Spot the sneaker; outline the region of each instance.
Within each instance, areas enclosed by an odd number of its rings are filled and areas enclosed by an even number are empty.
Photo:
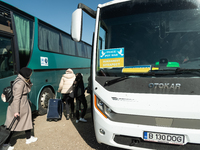
[[[78,121],[80,120],[76,120],[76,123],[80,122]]]
[[[3,144],[2,149],[3,150],[13,150],[15,148],[9,144]]]
[[[9,146],[7,150],[14,150],[14,147],[13,146]]]
[[[87,122],[88,121],[83,118],[80,118],[79,121],[83,122]]]
[[[28,139],[26,139],[26,144],[29,144],[37,141],[38,138],[32,136]]]

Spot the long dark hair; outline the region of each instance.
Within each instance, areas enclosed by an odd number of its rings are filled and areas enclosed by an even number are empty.
[[[82,74],[81,73],[77,73],[76,76],[76,81],[78,81],[78,82],[83,80]]]

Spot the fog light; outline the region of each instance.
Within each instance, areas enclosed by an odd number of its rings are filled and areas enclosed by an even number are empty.
[[[105,131],[102,129],[99,130],[101,134],[105,135]]]

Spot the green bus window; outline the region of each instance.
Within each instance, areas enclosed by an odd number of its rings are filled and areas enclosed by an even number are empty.
[[[85,49],[83,43],[79,42],[76,42],[77,46],[77,48],[78,56],[83,57],[85,57]]]
[[[91,54],[92,48],[91,46],[86,45],[87,49],[87,57],[90,58],[91,58]]]
[[[88,49],[86,44],[84,44],[85,50],[85,57],[88,58],[89,58],[88,55]]]
[[[75,41],[72,40],[70,36],[64,35],[62,35],[63,50],[64,54],[75,55],[76,51],[75,50],[76,46],[75,48]]]
[[[53,52],[62,53],[62,48],[61,44],[60,33],[57,31],[51,28],[41,24],[39,24],[39,49],[48,51]]]
[[[9,38],[7,38],[0,36],[0,78],[4,78],[9,76],[14,75],[13,62],[13,56],[11,44],[11,39]]]
[[[80,44],[82,45],[82,55],[83,57],[87,57],[87,49],[85,44],[84,43]]]
[[[17,36],[17,39],[19,51],[20,67],[21,68],[27,66],[27,65],[29,61],[32,47],[33,43],[33,21],[27,19],[23,17],[16,14],[14,14],[15,27]]]

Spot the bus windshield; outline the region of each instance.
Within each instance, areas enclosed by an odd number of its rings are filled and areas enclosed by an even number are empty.
[[[193,71],[198,72],[189,74],[190,77],[199,76],[200,64],[200,13],[198,1],[187,1],[189,0],[181,1],[177,6],[177,1],[168,0],[164,1],[150,1],[146,4],[145,1],[131,1],[119,3],[101,8],[100,13],[98,40],[97,63],[97,75],[103,75],[99,72],[105,72],[102,74],[109,76],[123,76],[127,73],[136,74],[139,76],[147,74],[151,72],[157,73],[157,72],[181,69],[188,71]],[[177,77],[178,75],[174,73],[169,75]],[[182,76],[186,76],[185,74],[181,74]],[[150,7],[151,4],[154,7]]]

